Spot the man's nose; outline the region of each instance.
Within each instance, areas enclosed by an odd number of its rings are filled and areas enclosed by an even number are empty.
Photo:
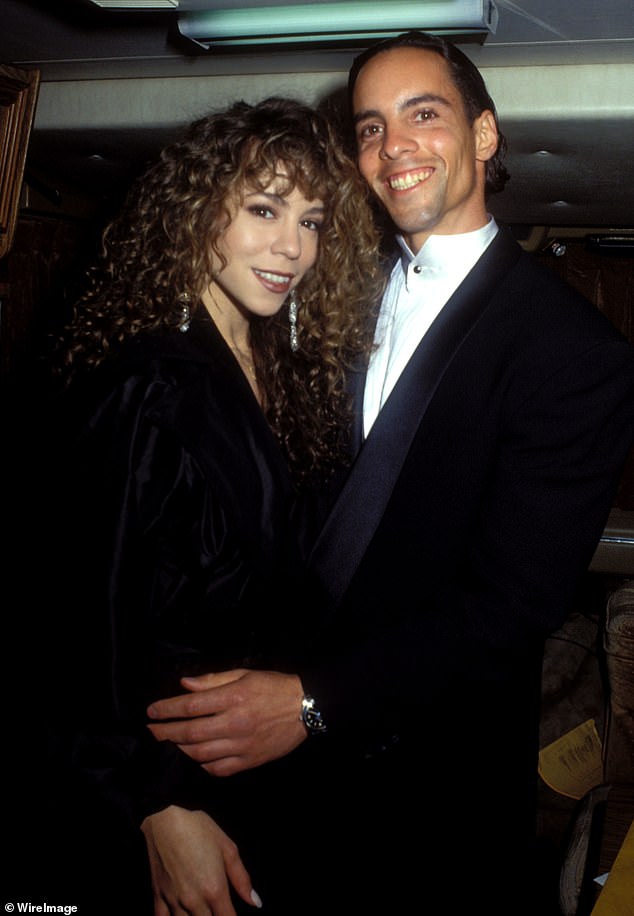
[[[386,125],[384,129],[382,142],[379,154],[380,158],[385,159],[398,159],[405,155],[412,153],[418,148],[418,144],[412,135],[403,129],[395,125]]]

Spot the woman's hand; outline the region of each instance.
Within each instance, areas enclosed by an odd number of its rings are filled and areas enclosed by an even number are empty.
[[[243,900],[255,907],[261,907],[261,901],[252,886],[250,877],[242,862],[236,845],[206,813],[171,806],[146,818],[141,825],[148,849],[153,887],[155,916],[174,916],[185,913],[195,916],[236,916],[229,889],[230,883]]]

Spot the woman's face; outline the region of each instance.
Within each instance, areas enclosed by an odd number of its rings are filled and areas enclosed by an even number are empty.
[[[279,310],[291,290],[297,286],[305,274],[316,262],[320,230],[324,219],[324,206],[321,200],[307,200],[297,187],[285,195],[287,187],[284,174],[279,174],[263,190],[247,191],[243,199],[231,211],[232,220],[218,242],[218,248],[227,262],[215,275],[203,299],[216,321],[218,310],[226,316],[228,306],[244,315],[244,311],[261,316],[271,316]]]

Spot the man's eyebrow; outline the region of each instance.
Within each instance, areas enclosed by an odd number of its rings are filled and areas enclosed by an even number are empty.
[[[368,109],[359,112],[353,116],[353,124],[357,125],[356,124],[363,120],[370,118],[380,118],[381,114],[378,110]]]
[[[451,103],[446,97],[431,93],[427,93],[409,98],[399,104],[398,111],[404,111],[421,104],[427,104],[432,103],[450,107]],[[364,120],[374,118],[381,118],[383,117],[380,111],[376,109],[366,109],[355,114],[352,121],[355,125]]]
[[[405,110],[418,105],[423,104],[433,103],[451,107],[451,102],[446,97],[431,93],[427,93],[422,95],[413,97],[406,100],[399,106],[399,110]]]

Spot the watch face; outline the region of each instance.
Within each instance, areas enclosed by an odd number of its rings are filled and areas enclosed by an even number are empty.
[[[319,713],[316,713],[311,710],[306,713],[306,721],[308,726],[311,730],[315,730],[321,727],[322,725],[321,717]]]
[[[304,701],[303,716],[303,720],[308,730],[312,733],[322,733],[326,731],[326,727],[321,714],[318,710],[314,708],[314,701],[311,699]]]

